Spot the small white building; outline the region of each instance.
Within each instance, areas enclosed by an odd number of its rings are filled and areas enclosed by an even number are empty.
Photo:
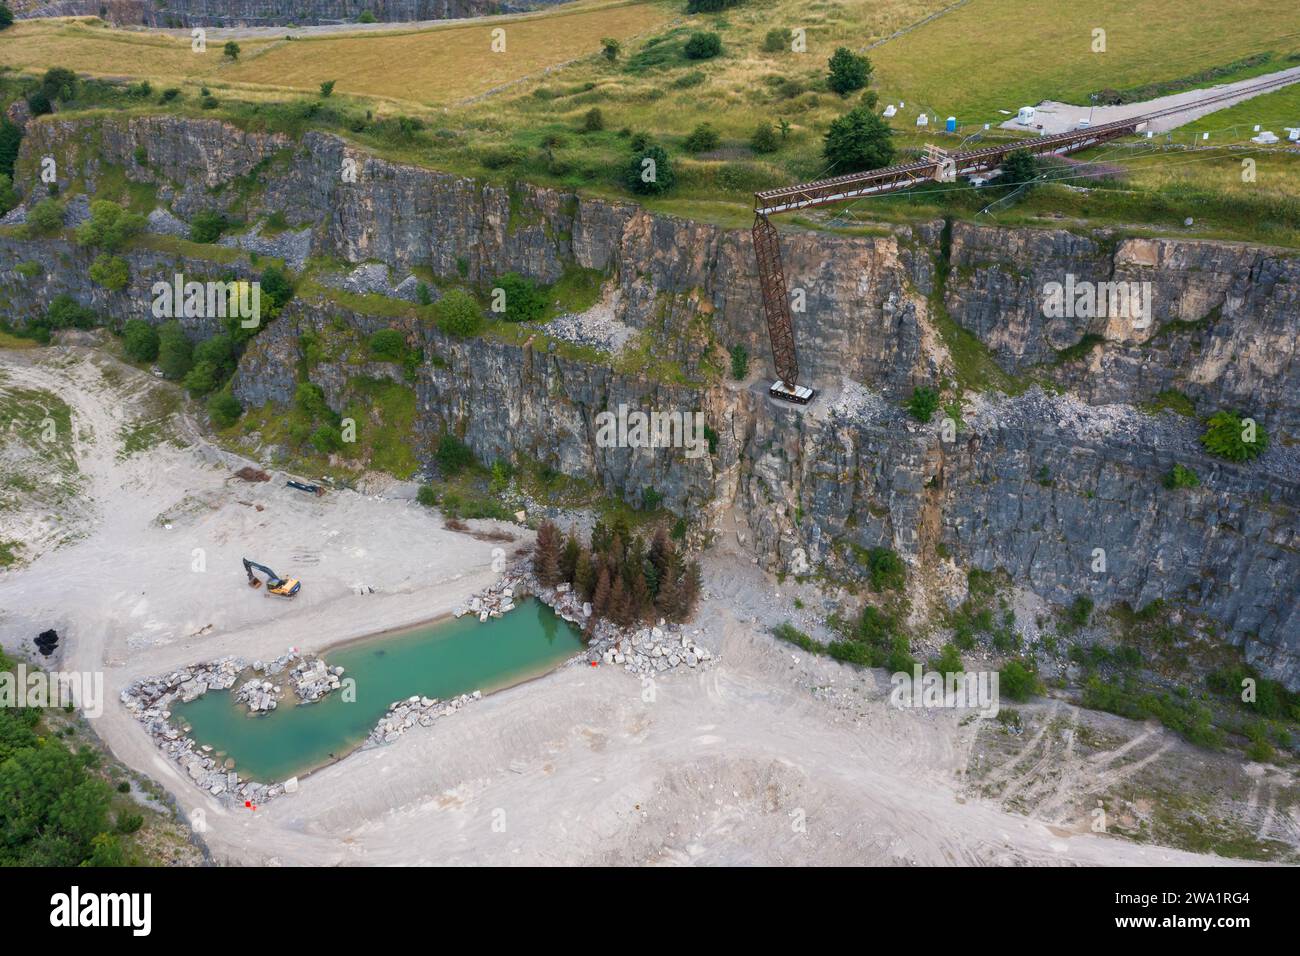
[[[1280,139],[1271,131],[1266,130],[1261,132],[1256,136],[1252,138],[1252,142],[1263,145],[1276,144]]]
[[[922,113],[917,116],[916,125],[918,127],[923,127],[928,126],[928,114]]]
[[[1017,123],[1024,125],[1030,125],[1034,122],[1035,114],[1035,108],[1031,106],[1025,106],[1020,108],[1017,114]]]
[[[895,116],[897,113],[897,108],[892,104],[888,104],[883,111],[883,116],[887,118]]]
[[[1300,142],[1300,127],[1294,128],[1286,128],[1287,136],[1288,140],[1294,142]]]

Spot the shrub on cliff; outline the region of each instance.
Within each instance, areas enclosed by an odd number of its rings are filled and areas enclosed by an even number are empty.
[[[407,349],[405,338],[399,330],[388,328],[375,331],[369,338],[368,343],[371,356],[382,361],[400,362],[405,356]]]
[[[90,218],[79,225],[75,232],[76,240],[80,245],[100,248],[110,253],[118,250],[130,239],[144,230],[146,223],[145,215],[131,212],[116,202],[98,199],[90,204]]]
[[[437,325],[440,330],[447,334],[462,338],[471,337],[478,334],[484,325],[484,318],[477,302],[468,294],[461,290],[450,290],[437,304]]]
[[[156,329],[148,323],[138,318],[126,321],[123,332],[123,347],[128,357],[137,362],[152,362],[157,359],[159,347],[159,337]]]
[[[999,671],[999,691],[1000,695],[1014,701],[1026,701],[1039,690],[1040,684],[1037,674],[1020,660],[1011,660]]]
[[[46,312],[45,323],[50,329],[62,329],[67,328],[90,329],[95,323],[96,315],[94,311],[81,305],[68,294],[60,294],[52,300]]]
[[[499,314],[508,321],[515,322],[533,321],[541,318],[546,308],[546,298],[531,281],[511,272],[498,278],[492,291],[492,311]]]
[[[1207,429],[1200,439],[1207,452],[1235,462],[1248,462],[1264,452],[1268,444],[1268,435],[1253,419],[1222,410],[1207,420]]]
[[[207,403],[207,410],[214,425],[218,428],[227,428],[234,424],[239,418],[244,410],[237,399],[229,391],[222,391],[212,396]]]
[[[14,14],[7,4],[0,2],[0,30],[6,29],[12,25],[14,21]]]
[[[926,423],[930,422],[939,405],[939,393],[934,389],[922,386],[915,389],[907,404],[908,411],[917,420]]]
[[[100,254],[93,262],[89,270],[89,278],[96,283],[111,291],[120,291],[125,288],[129,280],[129,268],[127,262],[120,257],[104,254]]]
[[[1180,464],[1175,464],[1171,470],[1164,478],[1164,486],[1171,490],[1197,487],[1200,483],[1198,477],[1194,471]]]
[[[190,224],[190,240],[197,243],[214,243],[219,239],[223,231],[228,227],[229,223],[225,215],[215,210],[204,210],[194,215]]]
[[[229,41],[224,44],[223,51],[224,57],[233,61],[237,61],[240,55],[241,49],[238,43],[234,41]]]
[[[64,207],[56,198],[50,197],[40,201],[27,211],[25,226],[25,232],[29,238],[48,235],[62,228],[64,216]]]
[[[444,432],[441,436],[435,454],[436,459],[444,476],[456,475],[474,463],[473,453],[469,447],[452,433]]]
[[[274,266],[268,266],[259,277],[259,284],[262,297],[270,303],[267,312],[267,318],[275,318],[292,299],[295,291],[287,273],[281,268]]]
[[[192,345],[178,322],[173,320],[163,324],[159,330],[158,365],[166,378],[174,381],[182,379],[190,370],[193,364]]]

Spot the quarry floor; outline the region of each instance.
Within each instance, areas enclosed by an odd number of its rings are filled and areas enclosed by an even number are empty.
[[[1244,787],[1230,796],[1244,830],[1295,845],[1295,810],[1274,811],[1278,791],[1268,770],[1230,767],[1158,727],[1084,713],[1052,699],[1024,706],[1025,734],[1012,737],[997,723],[946,710],[902,711],[889,707],[884,672],[856,669],[779,644],[767,631],[790,614],[781,592],[726,535],[706,558],[706,595],[695,625],[720,662],[659,680],[651,693],[622,669],[572,665],[485,699],[387,746],[359,752],[305,779],[300,790],[253,810],[223,806],[165,760],[117,699],[132,679],[228,654],[271,659],[293,646],[308,652],[349,638],[438,616],[492,580],[490,543],[444,529],[438,515],[397,494],[340,492],[315,498],[273,482],[249,485],[231,476],[244,462],[212,447],[182,416],[168,442],[125,456],[118,438],[156,382],[97,351],[64,347],[0,354],[4,384],[49,390],[71,404],[85,508],[68,518],[74,539],[0,575],[0,633],[5,649],[30,655],[33,635],[54,626],[64,639],[49,668],[104,672],[107,702],[92,727],[120,760],[158,780],[204,828],[201,834],[216,862],[247,865],[426,864],[888,864],[1205,865],[1232,861],[1093,832],[1089,810],[1097,798],[1156,769],[1178,785],[1240,777]],[[304,580],[294,602],[269,599],[244,585],[243,555]]]

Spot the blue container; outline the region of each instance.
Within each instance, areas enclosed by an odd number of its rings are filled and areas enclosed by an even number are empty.
[[[956,132],[957,127],[956,118],[951,116],[946,119],[946,132]]]

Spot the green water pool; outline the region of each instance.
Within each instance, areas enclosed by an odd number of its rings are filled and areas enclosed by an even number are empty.
[[[348,702],[338,690],[316,704],[295,705],[291,691],[276,710],[264,716],[249,716],[246,707],[235,702],[231,691],[210,692],[189,703],[177,703],[172,709],[173,723],[191,725],[190,737],[233,759],[240,778],[275,784],[345,756],[363,741],[392,702],[416,695],[445,699],[477,690],[489,693],[544,673],[586,647],[577,630],[536,599],[528,599],[508,614],[482,623],[473,615],[364,639],[322,654],[328,665],[345,667],[344,677],[356,680],[356,701]]]

